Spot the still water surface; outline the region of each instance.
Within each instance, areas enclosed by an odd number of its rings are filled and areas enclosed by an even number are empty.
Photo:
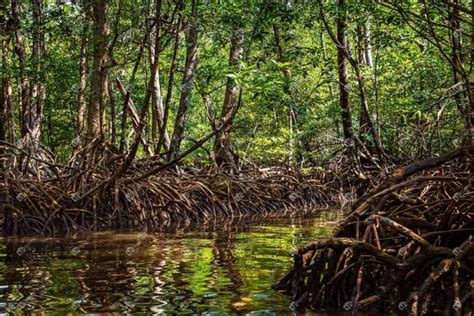
[[[305,219],[267,219],[226,224],[218,223],[212,225],[150,233],[111,232],[87,234],[55,239],[9,238],[0,240],[0,312],[30,312],[43,315],[71,315],[89,313],[104,315],[141,314],[164,314],[224,315],[231,314],[270,315],[290,314],[288,297],[271,289],[271,285],[275,284],[291,266],[291,250],[309,241],[328,236],[341,216],[339,211],[321,213],[317,218]]]

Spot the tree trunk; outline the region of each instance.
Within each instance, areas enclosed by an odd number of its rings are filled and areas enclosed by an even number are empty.
[[[126,140],[127,122],[127,118],[129,103],[131,99],[130,91],[127,91],[127,95],[125,97],[122,108],[121,123],[121,133],[120,140],[119,151],[123,153],[125,149]],[[137,58],[134,65],[131,76],[129,86],[130,84],[130,89],[134,89],[133,88],[135,81],[136,74],[140,65],[141,60],[143,55],[145,46],[146,46],[147,36],[145,36],[140,46]]]
[[[116,117],[116,104],[113,90],[111,81],[108,84],[108,98],[110,102],[110,141],[113,146],[115,146],[116,140],[116,125],[115,121]]]
[[[338,16],[336,21],[337,27],[337,39],[339,43],[337,47],[338,74],[340,95],[340,105],[342,112],[342,117],[343,131],[345,140],[349,140],[353,138],[352,117],[350,100],[349,99],[349,84],[347,68],[347,60],[345,55],[345,51],[347,47],[346,28],[346,7],[345,0],[338,0],[338,4],[340,12],[338,12]]]
[[[79,79],[78,102],[79,106],[77,114],[76,127],[76,137],[80,137],[82,132],[84,128],[84,123],[87,104],[85,95],[87,82],[87,56],[88,40],[88,36],[89,20],[88,22],[89,11],[87,7],[84,8],[85,14],[83,25],[83,29],[81,43],[80,53],[79,74]]]
[[[0,141],[6,141],[6,105],[4,92],[3,83],[0,95]],[[0,154],[4,154],[4,146],[0,144]],[[3,77],[2,79],[2,84],[3,82]],[[3,166],[3,162],[1,165]],[[3,159],[0,159],[1,160],[3,161]]]
[[[139,123],[135,137],[134,141],[120,168],[112,175],[111,179],[114,179],[123,174],[128,170],[136,156],[141,139],[143,139],[143,131],[147,121],[147,116],[149,109],[149,105],[151,97],[153,84],[155,79],[156,73],[156,69],[159,63],[154,63],[148,83],[142,107],[139,114],[138,119]],[[162,4],[161,0],[156,0],[156,16],[161,16],[161,10]],[[159,33],[155,33],[155,42],[159,42]],[[155,50],[155,60],[158,60],[158,52],[159,51]],[[145,151],[149,150],[149,146],[144,146]],[[146,44],[146,36],[143,42],[143,44]]]
[[[158,63],[156,70],[155,78],[152,89],[152,109],[151,126],[152,142],[155,143],[154,150],[154,154],[159,154],[161,145],[159,146],[159,141],[160,131],[164,130],[164,139],[163,144],[166,151],[169,147],[169,136],[164,121],[163,98],[161,92],[159,64]],[[157,15],[154,28],[150,27],[148,36],[148,44],[150,63],[150,70],[153,69],[153,65],[155,62],[155,54],[159,59],[161,44],[160,46],[161,38],[160,33],[158,36],[153,36],[153,32],[161,32],[161,17]],[[155,38],[160,38],[160,41],[156,42]],[[156,54],[154,50],[158,50]],[[158,58],[157,62],[160,63]]]
[[[214,146],[214,154],[217,165],[227,171],[232,171],[237,172],[238,163],[236,154],[233,151],[231,147],[231,134],[233,127],[233,121],[239,106],[239,98],[241,91],[234,78],[228,77],[227,82],[225,96],[221,114],[220,117],[220,122],[223,127],[216,135]],[[243,50],[243,30],[237,30],[232,33],[231,38],[231,45],[230,50],[229,65],[231,69],[238,70],[238,66]]]
[[[349,99],[347,67],[347,61],[349,61],[355,72],[355,76],[357,81],[361,99],[361,111],[364,112],[369,130],[372,132],[378,153],[382,156],[383,152],[381,145],[377,136],[371,119],[369,113],[366,95],[365,82],[360,70],[359,64],[351,55],[348,46],[347,38],[345,34],[347,25],[346,24],[347,17],[345,0],[339,0],[339,8],[340,12],[337,19],[337,37],[332,31],[326,18],[321,3],[320,6],[320,11],[323,22],[331,38],[337,47],[338,55],[338,66],[340,93],[340,103],[342,110],[342,115],[344,135],[346,141],[352,138],[360,148],[370,156],[372,156],[360,139],[354,133],[352,126],[352,120],[351,107]],[[371,158],[370,159],[376,164],[376,162]]]
[[[41,126],[46,95],[46,88],[45,84],[46,80],[46,75],[43,63],[46,56],[43,16],[43,0],[33,0],[33,31],[32,56],[31,54],[33,69],[33,83],[30,88],[30,102],[32,102],[32,106],[30,114],[30,126],[31,140],[35,143],[39,143],[41,134]]]
[[[368,67],[372,67],[373,65],[372,51],[371,34],[370,29],[371,25],[370,24],[370,20],[367,20],[367,21],[364,25],[363,35],[364,39],[364,44],[365,60],[366,64]]]
[[[450,26],[451,56],[447,57],[451,63],[454,82],[455,84],[462,83],[466,92],[462,95],[467,99],[468,103],[464,105],[461,98],[461,95],[457,95],[455,99],[458,109],[463,117],[465,118],[465,134],[462,141],[464,146],[472,146],[474,143],[474,94],[472,93],[471,78],[473,70],[471,67],[469,74],[465,67],[463,57],[462,32],[461,27],[460,4],[460,0],[454,0],[446,3],[449,5],[447,7]],[[472,68],[474,56],[474,32],[471,28],[471,40],[470,65]],[[474,160],[469,158],[469,169],[471,174],[474,174]],[[472,2],[471,7],[474,8],[474,2]],[[474,14],[472,20],[474,23]]]
[[[158,143],[158,149],[162,146],[168,151],[170,142],[166,135],[166,129],[171,101],[174,83],[174,77],[177,64],[177,57],[179,49],[180,43],[179,36],[181,25],[182,20],[182,16],[180,15],[177,22],[175,30],[175,40],[173,52],[169,73],[167,92],[165,100],[164,108],[163,125],[160,131],[160,135]]]
[[[469,81],[467,82],[470,104],[470,115],[469,122],[470,122],[468,134],[470,139],[469,144],[470,146],[474,145],[474,97],[472,92],[472,88],[470,85],[471,82],[474,82],[474,43],[474,13],[471,16],[471,31],[470,56],[471,60],[470,63],[471,67],[470,72],[468,76]],[[474,1],[471,1],[471,11],[474,12],[474,5]],[[474,161],[471,166],[471,173],[474,173]]]
[[[9,50],[9,35],[2,35],[2,58],[3,70],[6,70],[2,77],[2,87],[3,103],[2,108],[4,109],[6,118],[8,135],[8,142],[14,145],[15,141],[15,136],[14,113],[12,99],[12,90],[9,77],[8,76],[9,58],[8,54]]]
[[[383,151],[381,143],[376,131],[372,120],[370,114],[366,88],[365,79],[360,67],[362,65],[367,66],[365,58],[367,54],[362,46],[362,38],[358,45],[360,49],[359,60],[355,60],[350,54],[348,47],[349,46],[345,46],[344,53],[346,57],[349,61],[355,73],[356,80],[358,84],[359,93],[361,105],[359,123],[360,121],[359,130],[359,134],[361,139],[362,137],[364,148],[367,143],[366,135],[370,134],[372,135],[375,145],[376,152],[381,156],[383,156]],[[347,44],[347,38],[346,41]]]
[[[288,120],[290,136],[289,143],[289,165],[292,165],[295,157],[295,151],[294,147],[295,139],[294,130],[296,130],[296,134],[298,134],[297,122],[297,118],[296,114],[294,110],[294,97],[291,91],[290,86],[290,71],[285,65],[282,69],[285,81],[284,84],[284,90],[285,94],[289,97],[290,101],[288,108]],[[273,28],[274,37],[277,51],[278,59],[279,63],[285,63],[286,61],[283,51],[280,38],[280,28],[274,23]]]
[[[92,0],[92,15],[94,26],[93,43],[93,65],[90,86],[90,98],[87,111],[87,142],[88,142],[102,135],[103,132],[101,123],[103,122],[103,115],[102,111],[105,107],[106,94],[107,88],[107,68],[105,67],[107,62],[107,52],[109,28],[107,18],[107,4],[106,0]]]
[[[179,151],[184,132],[187,111],[188,111],[190,101],[192,94],[192,84],[194,72],[197,64],[197,53],[198,29],[196,18],[196,0],[192,0],[192,15],[187,36],[187,43],[186,62],[181,87],[181,95],[174,125],[173,135],[170,146],[170,151],[167,160],[172,161],[179,155]]]
[[[368,54],[365,48],[365,33],[364,27],[358,24],[357,31],[357,59],[354,64],[354,67],[359,88],[360,98],[361,105],[359,113],[359,136],[364,143],[367,144],[367,136],[370,134],[375,135],[373,130],[372,121],[370,117],[370,114],[365,86],[365,80],[362,73],[361,68],[370,68],[368,60],[369,59],[371,64],[371,57],[368,58]]]
[[[15,43],[15,52],[18,58],[19,75],[20,85],[19,84],[20,92],[19,90],[21,108],[20,119],[20,136],[23,137],[28,133],[30,126],[30,120],[31,110],[29,100],[29,88],[28,81],[25,75],[25,49],[23,37],[20,31],[21,27],[20,14],[20,3],[16,0],[11,0],[11,9],[12,13],[11,17],[14,23]]]
[[[381,134],[380,113],[380,108],[381,108],[379,92],[378,77],[379,52],[379,50],[377,47],[376,51],[375,56],[373,76],[373,89],[374,93],[375,111],[375,122],[377,137],[380,141],[381,143]]]
[[[7,50],[7,14],[0,14],[0,31],[1,29],[0,37],[2,48],[1,79],[0,104],[0,141],[6,141],[7,127],[6,108],[7,108],[5,96],[4,81],[8,79],[7,74],[8,73],[6,67],[5,62]],[[6,166],[5,161],[2,156],[0,167],[5,168]],[[5,146],[0,145],[0,154],[3,155]],[[2,5],[6,4],[6,2],[1,2],[0,4]]]
[[[329,60],[325,42],[323,29],[325,24],[321,22],[320,43],[320,48],[322,52],[322,56],[324,64],[324,73],[326,73],[326,78],[327,84],[326,84],[328,89],[330,100],[332,100],[334,95],[332,80],[332,74],[328,71],[326,70],[328,66]],[[339,120],[335,115],[331,118],[333,119],[336,130],[337,137],[341,137]]]
[[[360,132],[361,138],[366,142],[359,142],[362,148],[367,154],[371,155],[369,150],[366,147],[367,142],[366,137],[367,134],[371,134],[373,138],[375,146],[376,151],[382,158],[384,154],[380,140],[377,134],[372,120],[370,114],[367,96],[365,81],[364,77],[360,69],[359,63],[357,61],[350,57],[348,49],[346,49],[345,52],[346,56],[348,56],[350,62],[354,70],[356,79],[358,84],[361,105],[360,124]]]
[[[152,155],[150,147],[146,139],[142,134],[140,130],[141,120],[133,101],[130,97],[130,92],[126,90],[125,86],[121,83],[119,79],[116,79],[116,84],[117,88],[123,97],[127,107],[123,110],[128,112],[132,122],[132,128],[135,134],[140,136],[140,141],[144,147],[145,151],[148,155]]]
[[[12,91],[9,76],[9,66],[10,62],[9,58],[10,44],[9,46],[10,38],[9,33],[6,27],[2,27],[1,43],[2,47],[2,53],[1,57],[2,65],[2,92],[0,110],[1,121],[0,132],[0,137],[4,140],[8,140],[9,143],[14,144],[15,140],[14,114],[12,100]],[[5,21],[6,24],[6,18]]]
[[[359,112],[359,137],[365,142],[368,134],[370,134],[369,119],[370,121],[366,92],[365,94],[365,89],[363,90],[360,89],[361,109]],[[356,62],[358,68],[364,68],[369,67],[367,62],[364,39],[364,28],[359,24],[357,27],[357,58]],[[360,70],[357,71],[361,76]]]
[[[5,11],[0,17],[0,28],[1,32],[0,36],[2,51],[1,55],[2,75],[2,93],[1,100],[2,104],[0,108],[3,124],[0,128],[1,129],[0,133],[3,138],[7,138],[9,143],[14,144],[15,140],[15,136],[14,113],[12,99],[12,90],[10,80],[10,75],[11,71],[10,66],[10,55],[9,57],[11,36],[12,31],[15,27],[9,26],[11,25],[11,21]],[[8,131],[8,138],[5,136]]]

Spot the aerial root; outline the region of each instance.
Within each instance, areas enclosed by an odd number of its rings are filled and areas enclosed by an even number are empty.
[[[293,269],[274,287],[292,294],[292,307],[296,309],[311,308],[321,309],[335,307],[353,311],[366,309],[407,313],[415,315],[430,315],[437,312],[461,315],[471,312],[474,302],[474,220],[474,193],[467,165],[458,154],[442,162],[430,160],[430,165],[415,171],[409,167],[404,168],[410,172],[406,176],[396,175],[396,179],[392,177],[355,203],[352,212],[337,228],[333,238],[312,242],[300,248],[295,255]]]
[[[10,171],[0,187],[0,195],[5,201],[5,225],[7,233],[16,234],[53,234],[78,230],[122,229],[131,228],[151,228],[178,223],[204,222],[218,217],[261,216],[288,216],[295,212],[300,215],[319,209],[337,205],[339,200],[338,191],[315,180],[314,175],[303,175],[274,168],[264,174],[250,170],[235,176],[215,171],[209,172],[205,170],[179,173],[170,171],[163,172],[132,183],[126,180],[140,172],[138,168],[95,190],[98,183],[103,183],[111,172],[106,169],[84,172],[79,176],[74,172],[40,179],[29,177]]]

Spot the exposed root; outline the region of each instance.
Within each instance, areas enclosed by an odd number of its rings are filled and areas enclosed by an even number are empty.
[[[398,169],[394,174],[356,202],[351,213],[336,229],[334,238],[311,243],[301,248],[295,256],[294,268],[276,285],[277,289],[289,291],[293,297],[292,307],[296,309],[305,308],[338,308],[354,311],[364,309],[401,312],[419,315],[430,315],[436,312],[463,315],[473,311],[474,297],[474,200],[473,179],[468,170],[463,149],[444,156],[433,158],[426,161]]]
[[[135,163],[123,173],[117,172],[121,170],[124,158],[115,154],[106,155],[107,148],[87,148],[83,153],[102,152],[97,158],[78,152],[68,166],[59,165],[40,158],[39,151],[35,155],[25,152],[21,155],[16,168],[10,168],[1,175],[3,180],[0,184],[0,203],[3,207],[4,231],[9,234],[54,234],[80,230],[90,230],[144,228],[151,229],[176,222],[202,222],[218,217],[234,217],[250,215],[264,216],[273,215],[289,215],[297,209],[300,215],[306,210],[332,207],[340,203],[339,190],[324,182],[324,178],[316,174],[303,175],[283,169],[271,168],[266,170],[248,169],[235,176],[213,170],[202,170],[192,169],[177,171],[166,170],[158,161],[149,160]],[[13,148],[18,153],[21,149]]]

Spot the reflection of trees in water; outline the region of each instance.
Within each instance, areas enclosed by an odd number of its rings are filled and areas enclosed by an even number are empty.
[[[153,279],[152,295],[151,297],[153,304],[149,309],[152,312],[157,313],[165,311],[169,312],[174,311],[174,306],[176,306],[192,297],[192,292],[189,288],[189,283],[187,279],[187,264],[184,259],[186,253],[193,250],[187,248],[186,244],[183,241],[181,233],[176,233],[172,239],[165,240],[158,238],[155,242],[159,245],[154,247],[154,254],[149,269]]]
[[[159,313],[164,311],[168,305],[167,298],[169,289],[167,289],[168,283],[164,274],[171,269],[173,271],[173,265],[176,264],[175,260],[181,261],[182,252],[178,251],[168,244],[157,246],[154,256],[149,268],[151,277],[153,281],[151,297],[153,304],[150,308],[150,312]]]
[[[116,283],[115,280],[110,280],[108,276],[113,273],[115,276],[119,275],[126,278],[127,272],[126,264],[120,261],[111,267],[109,267],[102,265],[97,265],[98,262],[92,259],[86,258],[86,262],[83,267],[77,270],[77,279],[81,287],[81,296],[85,303],[85,308],[88,312],[95,311],[98,309],[114,309],[113,305],[119,298],[115,297],[117,292],[125,292],[130,289],[131,278],[125,282]],[[101,304],[98,306],[95,304]]]
[[[8,255],[1,259],[5,266],[2,272],[3,284],[12,285],[1,291],[2,301],[19,301],[21,297],[31,297],[37,308],[70,310],[74,301],[79,302],[77,307],[86,312],[136,312],[157,313],[161,311],[171,314],[186,310],[195,312],[213,309],[227,311],[230,303],[255,287],[254,283],[261,273],[268,274],[272,267],[281,267],[292,244],[299,245],[301,240],[311,238],[321,230],[321,235],[332,230],[331,222],[337,221],[342,213],[324,213],[319,221],[314,219],[274,221],[268,219],[255,229],[255,221],[232,222],[216,221],[199,228],[183,228],[168,234],[118,234],[114,233],[92,234],[76,239],[39,240],[35,242],[20,240],[8,240],[3,251]],[[18,247],[34,247],[35,251],[24,256],[17,256]],[[272,258],[270,263],[261,260],[262,256]],[[292,221],[295,226],[293,230],[289,225]],[[63,303],[69,299],[69,307]],[[62,305],[50,305],[62,302]]]
[[[82,298],[85,302],[83,309],[89,312],[105,312],[118,311],[123,308],[127,309],[133,309],[133,303],[131,298],[134,287],[134,278],[138,275],[138,271],[136,267],[139,254],[139,247],[144,247],[143,241],[127,242],[119,241],[104,243],[103,240],[94,240],[81,249],[78,260],[82,262],[82,267],[76,270],[76,278],[80,285]],[[120,303],[121,307],[116,303]]]
[[[238,292],[243,283],[240,273],[235,267],[236,262],[235,251],[235,242],[236,234],[243,229],[231,224],[230,225],[226,225],[222,228],[216,229],[215,236],[213,240],[213,246],[212,250],[214,259],[213,264],[217,267],[221,267],[224,272],[225,270],[225,276],[232,281],[222,290],[233,292]],[[217,277],[217,273],[213,274]],[[216,269],[213,271],[217,272]]]
[[[5,268],[2,271],[2,285],[7,285],[8,287],[2,290],[2,302],[6,303],[5,310],[11,310],[13,309],[26,311],[39,310],[46,307],[51,294],[56,289],[51,287],[55,273],[51,267],[51,263],[55,261],[57,254],[66,246],[56,242],[44,243],[31,239],[8,239],[5,244],[3,263]],[[66,286],[62,285],[70,291],[74,288]]]
[[[209,223],[198,231],[187,232],[183,235],[179,235],[177,240],[166,241],[169,246],[169,255],[164,256],[165,264],[161,263],[162,267],[155,265],[155,289],[163,293],[161,303],[154,311],[164,308],[167,312],[200,311],[210,310],[210,302],[227,304],[218,307],[225,309],[232,295],[238,291],[242,284],[240,273],[236,268],[236,258],[234,253],[236,233],[245,229],[245,225],[240,227],[234,223],[225,225],[221,222]],[[162,300],[168,301],[168,309]],[[163,280],[163,274],[168,275],[167,279]],[[156,274],[161,275],[157,281]],[[172,284],[166,283],[171,280]],[[173,279],[169,280],[171,274]]]

